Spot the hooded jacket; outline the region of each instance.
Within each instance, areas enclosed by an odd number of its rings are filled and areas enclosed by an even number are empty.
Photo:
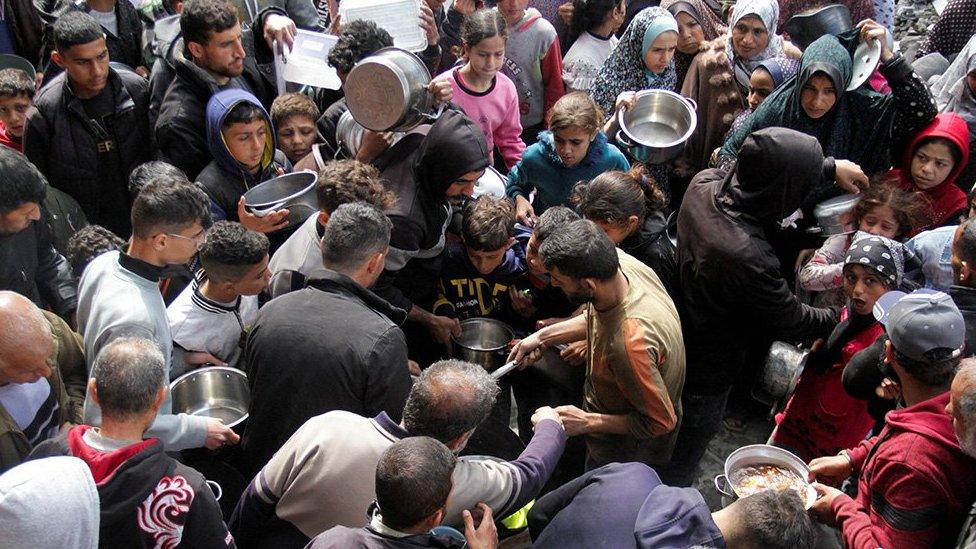
[[[155,57],[150,76],[150,112],[151,120],[154,124],[166,92],[175,75],[176,55],[176,45],[182,43],[180,39],[182,35],[180,24],[180,15],[176,14],[159,19],[154,24],[153,40],[151,46],[152,52]]]
[[[513,313],[507,291],[516,281],[524,277],[527,271],[524,247],[517,241],[505,253],[502,261],[490,274],[482,275],[471,262],[464,244],[458,240],[446,245],[440,278],[438,299],[434,306],[433,313],[462,320],[475,317],[490,317],[508,321]]]
[[[643,224],[636,231],[621,242],[619,248],[634,257],[649,267],[657,274],[679,312],[681,311],[676,248],[667,235],[667,219],[662,211],[653,211],[647,216]]]
[[[397,196],[394,205],[387,213],[393,225],[391,240],[384,271],[374,290],[393,305],[408,311],[416,301],[424,308],[429,308],[436,298],[437,277],[440,271],[440,256],[444,248],[446,227],[452,210],[446,196],[449,187],[466,173],[487,169],[489,155],[484,134],[478,125],[461,112],[447,110],[437,119],[426,134],[411,133],[396,143],[377,165],[383,179],[383,185]]]
[[[211,199],[212,219],[238,221],[237,205],[241,196],[255,185],[291,170],[291,166],[282,152],[276,150],[276,139],[269,115],[256,97],[247,91],[232,88],[215,93],[208,102],[206,111],[208,148],[214,160],[210,162],[198,176],[197,181]],[[252,175],[241,163],[232,156],[227,147],[222,129],[224,121],[231,110],[240,103],[250,103],[260,110],[264,119],[266,132],[264,150],[258,172]]]
[[[944,411],[950,396],[946,393],[909,407],[888,412],[884,429],[878,435],[847,451],[858,479],[858,492],[856,501],[845,494],[835,498],[832,508],[843,535],[846,546],[855,549],[884,547],[888,549],[916,549],[952,546],[976,493],[976,460],[965,455],[959,447],[950,416]]]
[[[781,272],[781,265],[769,240],[769,231],[779,230],[779,223],[797,210],[811,188],[820,183],[824,171],[832,171],[832,161],[826,162],[816,138],[783,128],[767,128],[749,136],[739,151],[739,161],[731,174],[718,169],[704,170],[695,177],[688,189],[678,219],[678,265],[685,317],[683,322],[688,364],[685,391],[696,394],[714,394],[727,389],[739,376],[750,347],[767,345],[775,338],[800,338],[826,335],[837,320],[831,310],[813,308],[800,302],[791,291]]]

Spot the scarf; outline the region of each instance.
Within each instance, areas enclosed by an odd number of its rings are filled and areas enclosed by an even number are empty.
[[[679,13],[686,13],[698,22],[702,30],[705,42],[710,42],[727,32],[727,25],[721,20],[704,0],[662,0],[660,7],[667,10],[676,18]],[[688,54],[676,51],[674,59],[679,85],[684,79],[697,52],[692,54]]]
[[[976,135],[976,96],[967,83],[967,75],[976,70],[976,35],[974,35],[950,65],[943,75],[934,77],[931,82],[930,87],[940,112],[953,112],[963,117],[966,121],[972,134]]]
[[[609,114],[614,111],[616,97],[623,91],[639,91],[647,89],[661,89],[675,91],[677,86],[677,75],[673,59],[661,74],[656,74],[647,70],[644,61],[644,55],[656,38],[663,32],[672,31],[677,32],[677,23],[669,12],[659,7],[649,7],[638,13],[623,34],[619,42],[603,65],[594,83],[591,93],[594,100],[605,113]]]
[[[902,244],[888,238],[859,231],[853,237],[844,262],[844,266],[855,264],[870,268],[876,271],[891,289],[899,287],[903,279],[905,266],[905,251]]]
[[[726,53],[739,85],[747,89],[751,72],[763,61],[772,57],[781,55],[783,50],[783,39],[777,35],[777,27],[779,15],[779,3],[775,0],[740,0],[734,7],[732,19],[729,28],[729,34],[726,44]],[[754,16],[760,19],[768,32],[769,40],[765,49],[753,58],[749,59],[744,59],[736,55],[731,34],[732,30],[738,22],[748,16]]]

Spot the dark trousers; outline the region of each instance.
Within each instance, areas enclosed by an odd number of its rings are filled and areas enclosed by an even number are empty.
[[[686,389],[682,396],[683,417],[670,464],[657,470],[661,478],[668,486],[691,486],[694,482],[696,470],[710,442],[719,431],[731,388],[716,394],[696,394]]]

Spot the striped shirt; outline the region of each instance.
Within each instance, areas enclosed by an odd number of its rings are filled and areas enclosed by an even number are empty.
[[[44,377],[34,382],[21,384],[15,383],[0,386],[0,404],[16,423],[25,436],[32,447],[57,434],[59,426],[57,420],[59,409],[57,397],[51,386],[50,382]]]

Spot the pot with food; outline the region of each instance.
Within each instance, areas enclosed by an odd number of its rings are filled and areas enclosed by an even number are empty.
[[[794,491],[803,502],[806,508],[810,508],[816,499],[816,491],[808,481],[809,471],[807,466],[800,458],[784,449],[765,444],[757,444],[743,447],[736,450],[729,455],[725,463],[724,473],[715,477],[714,482],[716,490],[730,500],[746,497],[767,490]]]

